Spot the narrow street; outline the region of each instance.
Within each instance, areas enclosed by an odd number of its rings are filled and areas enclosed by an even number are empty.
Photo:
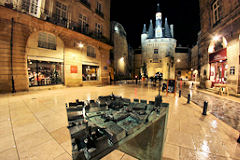
[[[192,89],[186,87],[182,89],[182,95],[187,98],[189,93],[191,96],[191,101],[201,107],[203,107],[204,103],[204,101],[207,101],[208,103],[208,111],[219,119],[223,121],[235,129],[240,131],[240,102],[235,101],[231,100],[226,96],[222,96],[216,95],[210,93],[204,92],[198,90]]]

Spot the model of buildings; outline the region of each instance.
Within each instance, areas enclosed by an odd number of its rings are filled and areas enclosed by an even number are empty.
[[[157,26],[153,27],[153,23],[151,19],[149,24],[148,31],[145,23],[144,26],[143,31],[141,36],[142,56],[142,66],[145,66],[143,70],[142,71],[142,75],[150,77],[155,76],[156,72],[160,72],[163,73],[163,78],[166,79],[175,79],[175,68],[174,59],[175,55],[176,39],[174,39],[174,32],[173,25],[168,26],[168,22],[166,17],[164,22],[162,18],[162,12],[161,14],[159,3],[157,6],[156,21],[155,25]]]
[[[80,0],[76,1],[62,0],[15,0],[11,1],[7,0],[0,0],[0,45],[1,52],[0,57],[1,61],[0,78],[0,92],[4,92],[28,90],[33,86],[46,86],[51,87],[51,85],[59,86],[63,85],[70,86],[77,86],[97,84],[109,84],[109,53],[111,48],[110,41],[110,0]]]
[[[72,102],[67,105],[67,110],[69,126],[68,125],[72,140],[72,154],[73,160],[96,160],[101,158],[113,150],[117,148],[139,159],[157,159],[161,158],[165,139],[165,133],[167,122],[169,103],[162,103],[162,99],[161,96],[157,96],[154,101],[149,101],[149,103],[145,100],[136,99],[132,102],[128,99],[112,95],[108,96],[99,96],[97,100],[83,101],[76,100],[76,102]]]

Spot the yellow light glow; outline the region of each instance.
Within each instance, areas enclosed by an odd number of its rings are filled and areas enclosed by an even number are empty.
[[[81,43],[78,44],[79,48],[83,48],[85,46]]]
[[[178,64],[180,62],[182,61],[179,59],[177,59]]]
[[[214,42],[215,41],[218,41],[220,38],[221,37],[217,35],[213,37]]]
[[[120,59],[120,63],[121,61],[123,64],[124,60],[124,57],[121,57]]]

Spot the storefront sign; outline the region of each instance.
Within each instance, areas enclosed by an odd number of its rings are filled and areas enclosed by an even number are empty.
[[[213,53],[209,55],[209,63],[218,62],[216,61],[225,60],[227,59],[227,52],[226,48],[224,49],[223,49],[219,51]]]
[[[78,73],[78,67],[76,66],[71,65],[70,69],[71,73]]]

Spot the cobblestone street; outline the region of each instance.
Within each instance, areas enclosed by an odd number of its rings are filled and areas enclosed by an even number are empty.
[[[232,127],[235,129],[240,131],[240,102],[239,102],[232,100],[227,99],[225,96],[221,96],[215,95],[209,93],[203,92],[197,90],[186,88],[185,87],[182,91],[182,95],[187,98],[188,94],[192,95],[191,96],[191,101],[200,106],[201,107],[203,107],[204,103],[204,101],[207,101],[208,103],[208,112],[209,112]]]

